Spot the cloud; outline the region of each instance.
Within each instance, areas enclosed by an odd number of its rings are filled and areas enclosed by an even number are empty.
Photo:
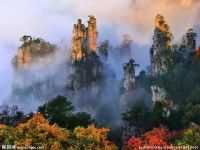
[[[111,40],[111,44],[115,46],[119,45],[122,34],[129,33],[133,39],[134,51],[133,55],[136,56],[135,60],[140,60],[140,65],[146,66],[148,62],[148,56],[149,48],[152,42],[152,38],[154,26],[154,21],[155,17],[158,13],[163,15],[166,21],[169,25],[171,31],[174,35],[175,40],[178,41],[188,28],[195,27],[195,29],[199,29],[200,23],[199,19],[200,17],[200,0],[109,0],[41,0],[18,0],[20,1],[12,0],[0,0],[0,16],[1,20],[0,29],[0,44],[3,48],[0,49],[0,68],[4,75],[5,76],[11,76],[12,70],[10,63],[13,55],[17,53],[17,48],[20,44],[18,39],[25,34],[43,38],[47,41],[57,44],[64,38],[69,48],[72,35],[72,28],[74,23],[76,22],[78,18],[83,18],[83,22],[86,24],[88,14],[89,15],[94,15],[97,19],[98,22],[99,40],[107,39]],[[0,80],[5,80],[1,74]],[[13,45],[8,47],[5,45]]]
[[[173,32],[176,41],[186,32],[188,28],[193,28],[198,25],[200,25],[199,17],[200,17],[200,0],[122,0],[110,0],[109,2],[106,0],[97,1],[93,0],[69,0],[67,1],[63,0],[59,0],[55,2],[54,0],[45,0],[46,5],[51,9],[58,13],[65,14],[69,14],[75,18],[84,18],[89,15],[93,15],[97,17],[100,26],[104,26],[108,24],[113,24],[116,26],[111,30],[119,38],[123,32],[129,32],[133,37],[134,42],[141,45],[145,45],[151,43],[151,38],[153,34],[155,16],[158,14],[162,14],[171,28],[172,34]]]
[[[128,11],[127,20],[132,26],[136,32],[135,38],[139,40],[138,42],[143,43],[147,43],[152,41],[150,39],[153,34],[154,23],[154,19],[157,14],[162,14],[165,18],[166,21],[169,25],[172,33],[173,33],[175,40],[177,40],[186,32],[188,28],[193,28],[198,25],[200,25],[200,22],[198,18],[200,17],[200,1],[196,0],[135,0],[132,4]]]
[[[7,47],[0,44],[0,58],[1,56],[0,63],[0,103],[1,105],[2,100],[8,95],[11,89],[12,74],[12,70],[10,66],[11,66],[12,52],[13,51],[9,51],[7,50],[11,48],[12,47]]]
[[[15,42],[24,34],[30,34],[34,36],[42,36],[44,39],[57,42],[58,39],[65,38],[70,42],[72,26],[78,18],[83,18],[85,23],[88,15],[92,15],[96,16],[98,23],[98,27],[103,33],[102,27],[114,26],[108,34],[107,33],[108,38],[115,38],[116,40],[125,32],[129,32],[132,34],[134,42],[143,45],[151,43],[151,37],[153,33],[154,23],[154,18],[158,13],[163,15],[170,26],[172,31],[178,38],[189,28],[200,24],[199,18],[200,16],[200,0],[122,0],[109,0],[111,1],[103,0],[99,1],[95,0],[45,0],[42,1],[38,0],[30,1],[32,0],[22,0],[18,1],[12,0],[1,0],[0,5],[0,18],[3,18],[0,27],[1,34],[0,39],[1,42]],[[112,32],[113,36],[110,36]]]

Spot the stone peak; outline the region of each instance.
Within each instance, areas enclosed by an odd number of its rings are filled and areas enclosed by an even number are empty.
[[[170,32],[170,28],[168,24],[166,22],[163,16],[159,14],[155,17],[155,28],[157,31],[164,32],[168,34],[169,34],[169,37],[171,33]]]
[[[162,15],[158,14],[155,19],[155,27],[158,27],[164,24],[165,22],[164,17]]]
[[[193,28],[190,28],[190,30],[189,28],[187,32],[189,33],[193,33],[194,32]]]

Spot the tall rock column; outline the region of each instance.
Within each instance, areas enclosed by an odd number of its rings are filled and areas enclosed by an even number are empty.
[[[19,39],[22,41],[22,45],[18,48],[18,54],[17,54],[13,63],[13,65],[20,67],[24,67],[29,66],[30,63],[39,58],[45,57],[47,55],[54,52],[56,48],[56,46],[49,43],[50,42],[45,42],[43,39],[39,38],[33,38],[30,36],[25,35]]]
[[[96,24],[96,18],[93,17],[95,16],[89,16],[88,27],[87,31],[88,33],[87,32],[88,40],[87,38],[88,42],[88,47],[90,51],[96,51],[97,44],[96,40],[97,42],[97,32],[96,27],[97,29]]]
[[[164,73],[167,69],[165,62],[166,58],[164,56],[160,55],[165,51],[171,50],[171,41],[172,35],[170,31],[169,32],[169,27],[166,23],[164,19],[164,17],[159,14],[158,14],[155,19],[155,26],[153,40],[153,44],[151,50],[150,48],[151,60],[152,72],[152,76],[156,76]]]
[[[187,44],[187,49],[192,50],[190,51],[195,51],[196,45],[196,40],[197,34],[192,30],[194,29],[189,29],[187,33],[186,32],[186,36],[187,42],[186,40]]]
[[[29,47],[23,48],[25,47],[21,47],[18,49],[18,53],[17,60],[18,60],[17,64],[19,67],[23,67],[28,65],[31,61],[32,60],[32,56],[30,50],[30,48]]]
[[[83,25],[81,19],[78,19],[78,23],[76,24],[74,24],[73,32],[72,47],[72,62],[76,61],[80,59],[84,56],[84,54],[83,49],[82,51],[83,45],[82,47],[84,39],[86,36],[85,29],[86,31],[84,24]]]
[[[72,55],[71,74],[71,78],[69,82],[69,88],[75,91],[81,89],[81,87],[87,86],[90,87],[87,85],[96,85],[93,87],[98,87],[98,82],[100,79],[100,72],[101,62],[98,55],[97,56],[96,51],[97,45],[96,47],[97,39],[96,18],[93,16],[89,16],[88,27],[85,27],[84,23],[83,25],[81,19],[79,19],[77,24],[75,24],[73,29],[72,48],[72,52],[71,57]]]
[[[130,59],[128,63],[125,64],[123,68],[124,70],[124,89],[125,87],[126,91],[130,91],[134,88],[135,84],[135,67],[140,65],[136,64],[134,60],[132,59]]]
[[[153,77],[157,77],[157,76],[161,75],[167,71],[167,64],[166,64],[168,56],[164,55],[165,54],[169,52],[171,52],[172,48],[171,47],[171,43],[172,35],[169,29],[169,27],[164,18],[162,15],[158,14],[155,19],[155,26],[153,38],[153,44],[150,50],[151,69],[151,73]],[[153,85],[151,86],[152,94],[152,100],[153,102],[166,100],[165,99],[166,97],[166,92],[164,88],[160,87],[157,85]]]
[[[78,19],[78,23],[76,24],[74,24],[73,32],[72,45],[72,63],[81,59],[88,53],[92,52],[96,52],[97,42],[97,35],[96,22],[96,18],[93,16],[89,16],[88,27],[85,27],[84,23],[83,25],[81,19]]]
[[[192,30],[194,29],[188,29],[187,33],[183,36],[182,42],[179,49],[179,52],[186,52],[184,53],[191,52],[195,52],[196,44],[196,40],[197,34]]]

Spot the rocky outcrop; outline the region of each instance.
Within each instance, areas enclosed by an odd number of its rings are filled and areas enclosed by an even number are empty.
[[[163,53],[166,51],[170,51],[171,49],[171,41],[172,35],[169,29],[169,27],[166,23],[164,19],[164,17],[159,14],[158,14],[155,19],[155,26],[153,40],[153,44],[150,50],[150,51],[151,58],[152,76],[156,76],[162,74],[167,70],[167,66],[165,64],[166,58],[162,56],[162,52]]]
[[[127,91],[131,91],[135,86],[135,67],[138,66],[133,59],[130,59],[128,63],[125,64],[123,68],[124,70],[124,87],[126,90]]]
[[[85,86],[91,85],[95,87],[94,90],[98,84],[98,81],[100,77],[101,63],[99,57],[96,53],[97,29],[96,31],[96,20],[93,16],[89,16],[88,27],[85,27],[80,18],[78,21],[78,23],[74,25],[73,31],[72,46],[72,61],[71,70],[70,83],[68,84],[70,89],[77,90]]]
[[[192,30],[194,29],[188,29],[187,33],[183,36],[182,41],[180,45],[176,50],[175,53],[177,60],[183,62],[187,63],[190,62],[195,54],[196,44],[196,40],[197,34]]]
[[[98,48],[98,52],[103,62],[106,63],[108,58],[108,54],[110,47],[109,41],[107,40],[106,39],[103,43],[102,42]]]
[[[97,35],[96,22],[96,18],[93,16],[89,16],[88,27],[85,27],[84,23],[83,25],[81,19],[78,19],[78,20],[77,24],[74,24],[73,32],[72,45],[72,62],[78,61],[79,60],[85,56],[85,54],[90,52],[92,51],[96,52]]]
[[[43,39],[39,38],[35,38],[35,39],[30,36],[24,36],[21,38],[22,44],[18,49],[18,52],[17,57],[13,63],[18,67],[25,67],[29,64],[34,60],[38,58],[42,58],[42,57],[46,56],[46,55],[54,52],[56,48],[56,46],[44,41]]]
[[[197,34],[192,30],[194,29],[188,29],[187,33],[183,36],[182,45],[181,43],[180,50],[183,51],[190,52],[194,52],[196,47],[196,40]]]
[[[72,64],[72,70],[70,78],[69,88],[70,88],[73,90],[77,90],[83,87],[83,86],[96,85],[97,85],[101,75],[100,70],[101,72],[101,62],[99,58],[99,56],[97,56],[95,52],[90,52],[92,53],[87,54],[80,60],[79,60]]]
[[[169,29],[169,27],[164,18],[162,15],[158,14],[155,19],[155,26],[153,38],[153,44],[150,50],[151,69],[151,73],[153,77],[157,77],[157,76],[161,75],[166,72],[168,68],[167,63],[169,56],[169,55],[172,50],[171,42],[172,38],[172,35]],[[153,102],[160,101],[164,101],[166,97],[166,92],[164,88],[160,87],[157,85],[153,85],[151,86],[152,96],[152,100]]]
[[[155,104],[156,101],[160,101],[160,102],[164,100],[165,100],[166,96],[166,92],[165,89],[160,87],[156,85],[152,85],[154,86],[151,86],[152,94],[152,100]]]
[[[30,61],[31,63],[32,57],[30,50],[30,47],[24,48],[20,47],[18,50],[17,65],[20,66],[27,66],[28,63],[29,65]]]
[[[40,104],[44,102],[44,100],[48,100],[60,94],[64,94],[66,85],[64,82],[67,75],[67,69],[64,68],[66,61],[63,56],[66,52],[56,51],[56,46],[47,42],[40,38],[33,38],[30,36],[24,36],[21,38],[22,44],[18,49],[18,52],[16,56],[13,60],[13,78],[14,78],[12,82],[11,93],[8,99],[8,103],[16,104],[21,107],[26,105],[25,111],[30,111]],[[62,75],[60,75],[62,71]]]
[[[189,29],[187,32],[183,37],[182,42],[178,45],[171,45],[171,39],[172,35],[169,30],[169,27],[166,23],[163,16],[159,15],[157,15],[155,21],[155,27],[153,39],[153,44],[150,50],[151,67],[152,75],[153,77],[157,77],[167,72],[168,69],[175,63],[179,63],[190,64],[188,63],[192,61],[192,59],[195,54],[196,44],[196,40],[197,34],[192,30],[194,29]],[[153,85],[151,86],[152,94],[152,100],[153,102],[166,100],[166,94],[167,96],[165,89],[157,85]]]

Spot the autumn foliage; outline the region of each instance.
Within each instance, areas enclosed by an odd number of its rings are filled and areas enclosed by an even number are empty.
[[[0,126],[0,138],[2,143],[5,144],[14,145],[18,147],[23,146],[27,148],[31,147],[32,146],[42,147],[43,149],[58,150],[66,149],[67,150],[72,150],[87,149],[94,150],[98,149],[105,150],[114,150],[118,148],[113,144],[107,140],[107,134],[109,130],[105,128],[98,129],[93,125],[91,125],[86,128],[81,127],[77,127],[72,131],[67,130],[64,128],[62,128],[55,124],[51,125],[49,123],[40,113],[35,113],[32,118],[26,122],[18,124],[15,128],[7,126],[1,125]]]
[[[3,128],[4,130],[5,125],[0,124],[0,132]]]
[[[153,146],[169,146],[171,141],[172,140],[180,135],[179,133],[175,131],[171,132],[166,128],[165,127],[161,127],[159,128],[155,128],[150,131],[144,133],[141,138],[133,137],[128,140],[124,145],[123,150],[137,150],[140,148],[138,147]]]
[[[199,46],[196,50],[196,56],[200,57],[200,48]]]

